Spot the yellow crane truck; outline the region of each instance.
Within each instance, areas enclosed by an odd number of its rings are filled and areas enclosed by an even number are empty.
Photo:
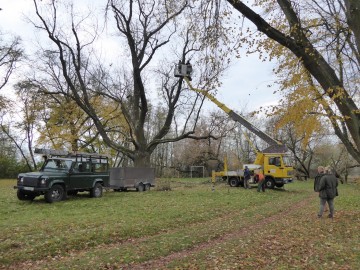
[[[279,141],[276,140],[250,123],[242,116],[238,114],[219,101],[207,91],[200,89],[194,88],[190,82],[191,79],[192,67],[189,62],[185,64],[180,62],[175,65],[174,73],[175,77],[180,77],[184,79],[188,85],[190,89],[205,96],[214,103],[222,110],[230,116],[230,118],[239,123],[263,140],[270,146],[260,152],[253,144],[249,138],[245,136],[253,148],[256,152],[256,158],[253,164],[244,164],[244,168],[246,165],[252,172],[255,170],[261,170],[265,176],[266,187],[272,189],[275,187],[283,187],[284,185],[293,181],[293,167],[290,162],[290,156],[286,153],[287,149],[285,145]],[[243,185],[244,175],[243,168],[235,171],[229,171],[227,168],[227,163],[225,158],[224,171],[212,171],[212,181],[215,182],[216,178],[220,177],[227,180],[230,186],[234,187]],[[252,177],[250,184],[254,181]]]

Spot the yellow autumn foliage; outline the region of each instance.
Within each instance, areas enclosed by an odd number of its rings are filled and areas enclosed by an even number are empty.
[[[48,119],[45,128],[43,128],[38,139],[38,144],[50,144],[54,149],[69,148],[73,150],[83,150],[77,148],[79,147],[78,142],[80,140],[84,142],[92,140],[96,131],[91,120],[83,110],[71,99],[62,98],[60,103],[48,103],[49,118]],[[92,106],[98,113],[98,115],[103,122],[107,125],[109,129],[113,126],[122,126],[122,129],[127,130],[124,119],[118,105],[113,102],[97,96],[90,99]],[[93,144],[97,143],[95,140]]]

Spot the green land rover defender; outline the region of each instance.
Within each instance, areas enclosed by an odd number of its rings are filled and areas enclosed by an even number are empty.
[[[65,199],[67,195],[73,195],[83,191],[88,191],[91,197],[102,197],[103,186],[109,181],[109,165],[107,156],[94,153],[76,153],[46,149],[36,149],[34,153],[42,154],[45,160],[40,170],[37,172],[22,173],[18,175],[17,184],[14,188],[17,189],[17,196],[19,200],[33,200],[36,196],[44,195],[46,202],[50,203],[60,201]]]

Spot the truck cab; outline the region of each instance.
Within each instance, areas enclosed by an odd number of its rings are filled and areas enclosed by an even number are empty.
[[[271,189],[275,187],[283,187],[284,184],[291,183],[293,180],[293,168],[291,165],[289,157],[281,153],[270,153],[272,154],[264,153],[262,158],[263,162],[262,161],[264,176],[265,174],[266,187]]]

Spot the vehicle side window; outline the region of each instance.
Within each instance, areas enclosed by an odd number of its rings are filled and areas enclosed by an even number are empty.
[[[103,163],[104,164],[96,163],[94,164],[93,165],[93,172],[103,172],[107,171],[107,164]]]
[[[68,169],[68,165],[66,164],[65,160],[55,160],[51,159],[49,160],[48,160],[45,166],[46,169]]]
[[[83,167],[82,163],[77,162],[77,163],[74,164],[73,169],[74,172],[81,172]]]
[[[55,169],[56,168],[56,164],[54,160],[48,160],[45,166],[45,168],[51,168]]]
[[[74,166],[74,171],[77,172],[89,172],[90,170],[90,164],[86,162],[77,162]]]
[[[269,165],[274,165],[279,167],[280,165],[281,167],[280,157],[270,157],[269,160]]]
[[[83,172],[90,172],[90,164],[88,162],[84,162],[82,163],[83,167]]]
[[[84,170],[84,166],[81,162],[78,166],[78,170],[79,172],[83,172]]]

